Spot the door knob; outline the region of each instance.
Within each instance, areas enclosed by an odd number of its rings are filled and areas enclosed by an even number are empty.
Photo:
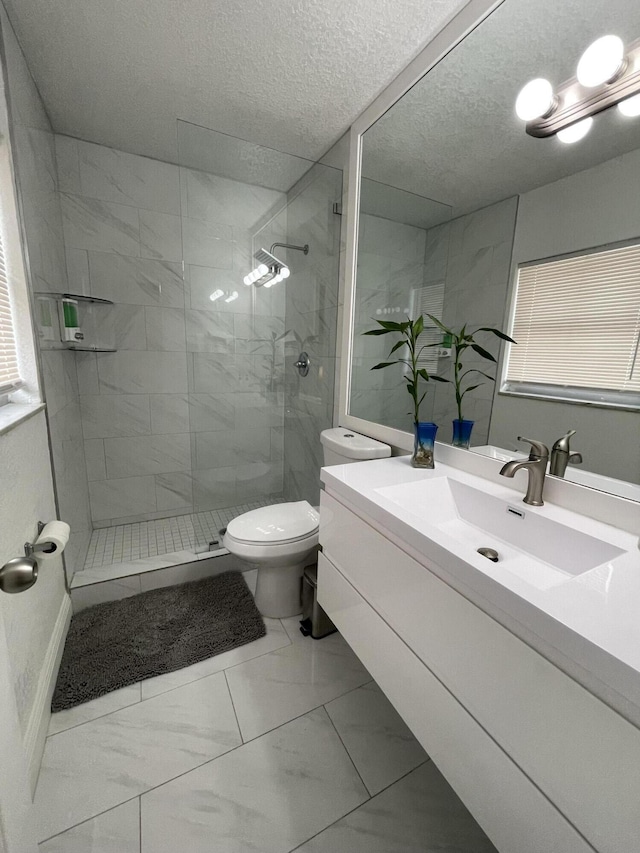
[[[13,594],[22,592],[28,589],[35,584],[38,576],[38,565],[35,557],[29,556],[25,556],[12,559],[0,568],[0,590],[6,593]]]

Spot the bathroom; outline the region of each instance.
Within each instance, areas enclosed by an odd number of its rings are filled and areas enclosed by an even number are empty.
[[[184,850],[356,851],[633,851],[638,830],[640,667],[633,596],[637,588],[640,476],[637,367],[640,291],[630,265],[615,296],[597,305],[612,319],[589,362],[596,376],[583,398],[524,386],[509,372],[524,349],[482,331],[477,341],[497,362],[476,353],[464,365],[489,375],[464,397],[463,417],[473,421],[470,450],[452,446],[451,421],[459,416],[452,381],[425,383],[420,419],[438,424],[433,472],[408,465],[414,446],[405,365],[370,370],[387,357],[396,337],[363,335],[382,322],[430,313],[449,328],[514,330],[516,276],[550,261],[628,252],[637,244],[640,132],[629,90],[583,123],[583,139],[534,138],[513,105],[528,80],[571,81],[584,48],[608,32],[621,36],[627,52],[604,84],[613,88],[634,77],[640,16],[629,0],[558,5],[547,0],[340,4],[332,0],[274,3],[268,20],[260,5],[147,3],[5,0],[0,5],[2,76],[1,232],[22,386],[0,400],[1,565],[21,555],[39,537],[38,523],[60,519],[71,527],[63,556],[36,553],[37,581],[20,595],[0,594],[0,765],[0,851],[33,853]],[[264,635],[228,651],[133,682],[53,715],[50,707],[71,618],[100,607],[230,575],[243,577],[264,619]],[[281,610],[283,549],[271,579],[263,546],[237,533],[243,517],[256,527],[266,520],[297,546],[285,559],[296,585],[320,538],[317,597],[339,630],[319,640],[301,634],[299,594]],[[541,507],[521,503],[533,468],[500,477],[501,468],[527,463],[528,437],[559,458],[562,436],[575,429],[561,475],[540,478]],[[559,298],[545,304],[562,384],[586,362]],[[431,376],[454,379],[450,342],[433,328],[420,341],[433,348],[420,364]],[[407,579],[384,598],[384,571],[373,588],[360,563],[365,554],[373,571],[383,559]],[[514,525],[544,524],[543,533],[523,544],[504,517],[505,494]],[[600,388],[626,358],[629,375],[604,398]],[[438,498],[427,510],[434,527],[414,521],[426,487]],[[477,556],[477,544],[497,549],[498,564]],[[271,280],[245,281],[266,260]],[[459,550],[481,528],[472,558]],[[479,483],[487,497],[483,515],[475,515]],[[429,570],[424,600],[415,564]],[[412,614],[401,627],[393,621],[400,605]],[[562,554],[535,551],[542,538]],[[459,658],[455,630],[470,652]],[[428,610],[438,600],[447,620]],[[341,470],[321,466],[363,460]]]

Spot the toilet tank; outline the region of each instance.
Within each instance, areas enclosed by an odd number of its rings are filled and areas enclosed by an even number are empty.
[[[333,428],[322,431],[320,437],[323,448],[324,458],[324,464],[327,466],[388,457],[392,454],[390,446],[347,429],[341,428]]]

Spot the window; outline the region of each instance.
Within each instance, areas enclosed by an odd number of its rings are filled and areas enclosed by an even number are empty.
[[[525,264],[518,267],[514,310],[509,334],[519,343],[507,347],[501,392],[628,408],[640,407],[640,241],[635,243]]]
[[[17,352],[6,268],[4,248],[0,234],[0,396],[18,388],[21,384]]]

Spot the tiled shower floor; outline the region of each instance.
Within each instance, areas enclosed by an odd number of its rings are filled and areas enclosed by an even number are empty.
[[[190,551],[205,548],[210,541],[219,538],[219,531],[237,515],[260,507],[280,502],[283,498],[271,498],[211,511],[176,516],[150,521],[120,525],[94,530],[90,541],[84,569],[92,570],[119,563],[128,562],[175,552]]]

